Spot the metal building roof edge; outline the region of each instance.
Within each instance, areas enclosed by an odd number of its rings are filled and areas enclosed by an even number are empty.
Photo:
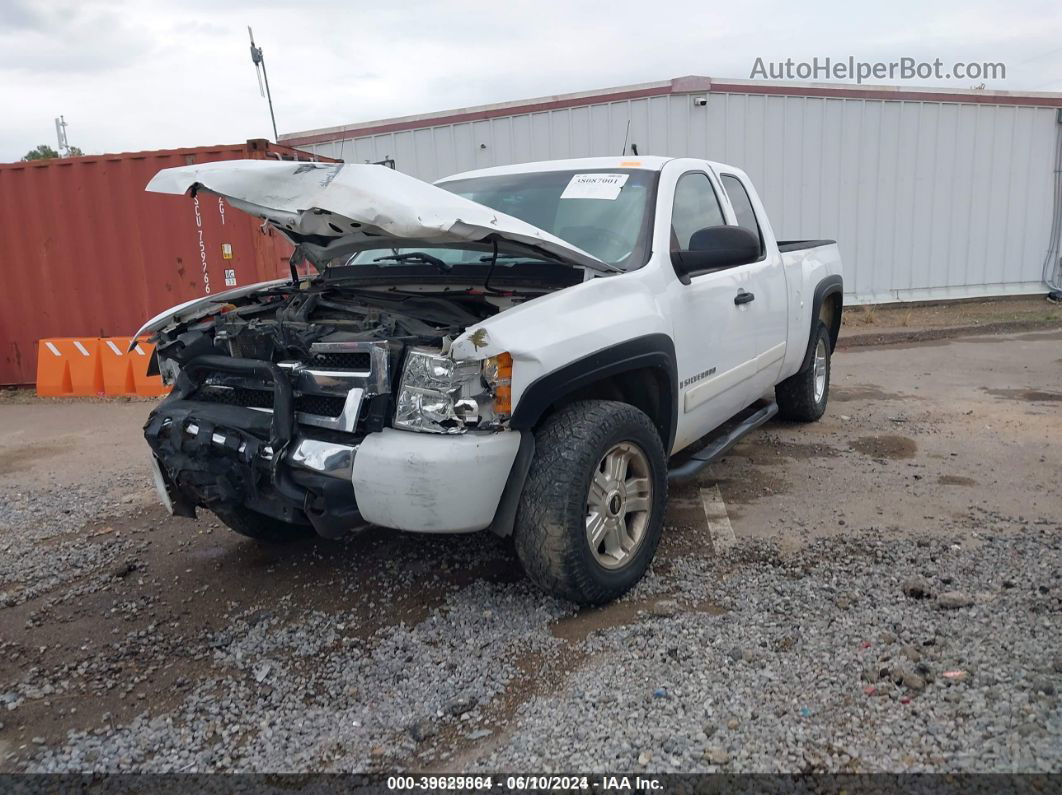
[[[386,119],[280,135],[281,143],[292,146],[374,134],[510,116],[592,104],[685,92],[675,90],[674,85],[680,79],[557,95]],[[708,78],[697,78],[704,81],[702,88],[685,90],[709,91],[710,82]]]
[[[923,101],[953,103],[1062,107],[1062,93],[1046,92],[1022,92],[924,87],[913,88],[891,85],[862,85],[843,83],[777,82],[740,79],[714,79],[706,76],[688,75],[667,80],[498,103],[314,129],[280,135],[281,145],[296,146],[453,124],[656,96],[698,93],[726,93],[871,99],[887,101]]]

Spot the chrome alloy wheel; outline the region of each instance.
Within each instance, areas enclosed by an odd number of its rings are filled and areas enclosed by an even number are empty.
[[[827,370],[827,344],[824,339],[820,339],[816,345],[813,364],[814,370],[814,400],[817,405],[822,399],[826,388]]]
[[[625,565],[634,555],[644,540],[649,523],[653,500],[650,465],[646,454],[633,442],[622,442],[615,445],[605,453],[594,472],[587,497],[586,532],[587,541],[597,562],[605,568],[618,569]]]

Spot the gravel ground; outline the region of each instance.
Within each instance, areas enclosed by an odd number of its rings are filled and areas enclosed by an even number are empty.
[[[98,544],[85,544],[80,530],[95,517],[121,511],[133,503],[135,497],[127,497],[128,502],[115,502],[113,494],[80,488],[68,489],[60,479],[53,477],[31,490],[0,487],[0,526],[17,531],[0,534],[0,557],[4,562],[5,584],[0,584],[0,605],[10,607],[55,591],[95,572],[104,572],[121,557],[131,553],[134,545],[129,539],[113,538]],[[143,489],[142,473],[124,475],[111,482],[116,490]],[[68,588],[56,598],[74,598],[76,588]]]
[[[873,533],[816,542],[798,554],[783,555],[769,542],[746,542],[720,559],[680,561],[661,580],[679,599],[655,604],[657,616],[594,632],[586,642],[592,662],[575,674],[561,691],[538,697],[520,709],[515,728],[502,746],[476,764],[483,769],[540,769],[563,757],[571,769],[764,772],[959,771],[1052,771],[1062,762],[1062,719],[1056,689],[1062,687],[1059,574],[1062,568],[1058,527],[1041,526],[1005,533],[987,531],[959,538],[891,538]],[[906,596],[903,586],[918,581],[923,598]],[[713,604],[722,612],[689,609],[690,604]],[[948,609],[946,594],[969,607]],[[601,742],[602,727],[608,727],[608,742]]]
[[[1062,467],[1058,333],[851,352],[836,359],[834,397],[826,419],[811,427],[769,424],[696,482],[674,491],[661,550],[650,574],[629,597],[602,609],[581,611],[535,592],[521,576],[508,542],[485,534],[433,538],[374,530],[342,542],[308,541],[281,547],[258,545],[229,532],[208,514],[193,522],[167,517],[152,500],[139,433],[144,405],[76,407],[31,403],[0,407],[0,769],[6,771],[723,771],[1053,771],[1062,763],[1061,505],[1056,478]],[[738,543],[726,552],[715,552],[698,493],[715,483],[726,502]]]

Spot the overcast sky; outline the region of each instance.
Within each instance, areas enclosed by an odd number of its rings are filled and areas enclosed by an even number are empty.
[[[756,58],[809,60],[815,56],[887,61],[906,56],[927,60],[1005,62],[1008,76],[987,86],[1007,90],[1062,91],[1062,4],[1056,0],[1017,2],[887,2],[868,7],[852,2],[668,2],[509,0],[505,2],[304,0],[298,3],[267,0],[148,2],[144,0],[0,0],[0,161],[16,160],[40,142],[55,146],[54,116],[65,114],[70,144],[93,153],[226,143],[271,136],[268,108],[260,96],[248,48],[248,23],[265,52],[279,130],[285,132],[698,74],[719,78],[748,78]],[[913,83],[969,88],[973,80]]]

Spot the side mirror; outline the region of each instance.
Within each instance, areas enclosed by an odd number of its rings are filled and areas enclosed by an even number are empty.
[[[759,239],[748,230],[737,226],[721,225],[700,229],[691,236],[688,250],[671,251],[671,259],[676,272],[683,283],[688,284],[692,275],[748,264],[759,259],[761,254]]]

